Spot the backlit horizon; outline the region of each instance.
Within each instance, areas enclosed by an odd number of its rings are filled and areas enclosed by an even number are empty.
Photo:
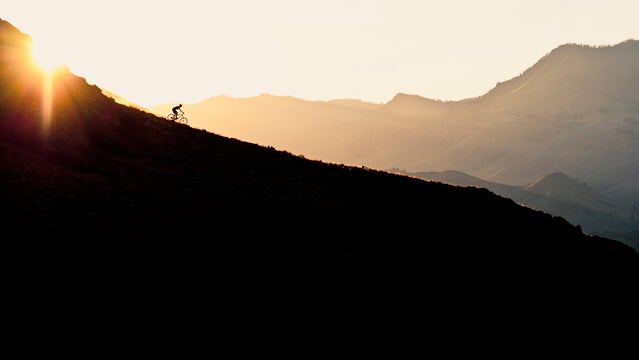
[[[72,72],[139,105],[147,107],[170,102],[194,103],[216,95],[248,97],[265,93],[314,100],[349,98],[378,103],[386,102],[399,92],[443,100],[459,100],[483,95],[497,83],[515,77],[557,46],[568,43],[596,46],[614,45],[628,39],[639,39],[639,29],[635,19],[639,6],[636,1],[512,1],[454,2],[416,1],[341,1],[327,0],[319,2],[280,0],[265,2],[244,0],[232,2],[212,1],[113,1],[96,3],[83,1],[27,1],[10,1],[0,16],[59,56]]]

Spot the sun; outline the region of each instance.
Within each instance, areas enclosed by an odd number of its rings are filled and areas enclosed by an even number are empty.
[[[31,44],[31,52],[34,61],[39,68],[46,72],[52,72],[66,65],[66,61],[64,58],[64,53],[54,42],[33,40]]]

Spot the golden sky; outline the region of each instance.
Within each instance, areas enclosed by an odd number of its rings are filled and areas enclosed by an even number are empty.
[[[237,97],[247,97],[261,94],[288,95],[310,100],[352,98],[373,102],[388,102],[398,91],[446,101],[483,95],[497,83],[518,75],[560,44],[613,45],[630,38],[639,39],[639,0],[460,0],[456,1],[406,0],[199,0],[2,0],[0,16],[27,34],[48,53],[67,64],[72,72],[99,86],[146,107],[165,103],[196,102],[221,94]]]

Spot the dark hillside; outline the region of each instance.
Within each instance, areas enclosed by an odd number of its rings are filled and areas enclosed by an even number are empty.
[[[574,225],[579,225],[585,233],[607,237],[612,237],[621,241],[639,251],[639,239],[633,229],[639,228],[639,219],[635,218],[633,209],[622,204],[609,199],[582,183],[569,177],[562,173],[554,173],[525,186],[515,186],[490,182],[456,171],[439,172],[402,173],[423,179],[461,186],[469,186],[485,188],[501,196],[511,199],[517,203],[531,208],[562,217]]]
[[[16,39],[29,40],[8,24],[0,21],[0,97],[0,205],[3,210],[4,242],[13,286],[7,293],[28,310],[17,310],[23,342],[66,346],[79,350],[86,345],[90,354],[123,348],[129,340],[143,348],[145,354],[177,350],[181,355],[196,347],[213,356],[230,349],[240,359],[251,355],[302,358],[390,358],[417,357],[454,358],[489,355],[493,358],[615,358],[634,349],[624,326],[634,324],[639,254],[619,242],[586,235],[562,219],[525,208],[482,189],[456,187],[383,172],[312,161],[283,152],[189,128],[119,104],[67,70],[58,73],[54,80],[53,115],[48,125],[42,119],[42,75],[29,67]],[[175,344],[182,336],[190,339],[186,347]],[[33,329],[43,329],[37,338]]]

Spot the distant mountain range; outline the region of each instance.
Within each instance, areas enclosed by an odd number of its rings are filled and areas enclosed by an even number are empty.
[[[488,189],[496,194],[512,199],[518,203],[532,208],[563,217],[574,225],[579,225],[586,232],[605,236],[621,240],[639,250],[639,214],[636,210],[617,202],[613,201],[594,190],[584,183],[579,182],[562,173],[554,173],[524,186],[517,186],[501,184],[487,181],[456,171],[446,171],[444,172],[428,172],[408,173],[404,174],[424,179],[462,186],[470,186]]]
[[[591,212],[571,201],[553,205],[531,200],[527,202],[528,206],[562,216],[597,234],[604,234],[637,246],[639,230],[636,219],[639,209],[639,41],[628,40],[614,46],[596,48],[571,44],[556,48],[519,76],[501,83],[481,97],[457,101],[444,102],[401,93],[385,104],[372,104],[355,100],[311,101],[265,94],[256,97],[240,99],[221,96],[185,106],[191,126],[326,161],[382,169],[400,169],[407,173],[441,172],[453,169],[490,182],[511,185],[521,188],[552,174],[561,173],[584,185],[615,206]],[[171,105],[162,105],[149,109],[158,114],[167,114]]]
[[[485,180],[513,185],[524,185],[553,173],[561,172],[582,182],[610,198],[639,209],[639,40],[628,40],[613,46],[597,48],[571,44],[556,48],[519,76],[501,83],[481,97],[457,101],[443,102],[400,93],[386,104],[369,104],[353,100],[328,101],[306,101],[294,98],[265,95],[243,99],[220,96],[185,106],[193,126],[237,138],[274,147],[315,159],[382,169],[399,168],[409,172],[457,170]],[[172,106],[168,104],[150,108],[156,114],[165,114]]]
[[[116,102],[98,87],[65,70],[54,75],[50,98],[43,89],[44,75],[28,62],[29,37],[0,19],[0,207],[3,211],[2,241],[6,278],[3,288],[10,340],[6,346],[31,354],[78,350],[84,354],[167,354],[169,346],[182,355],[190,351],[236,358],[274,357],[323,359],[330,358],[536,358],[624,359],[637,357],[633,328],[637,321],[639,253],[618,241],[586,234],[560,217],[527,208],[484,189],[448,185],[372,169],[323,162],[182,125]],[[369,109],[365,103],[342,101],[330,104],[337,112]]]

